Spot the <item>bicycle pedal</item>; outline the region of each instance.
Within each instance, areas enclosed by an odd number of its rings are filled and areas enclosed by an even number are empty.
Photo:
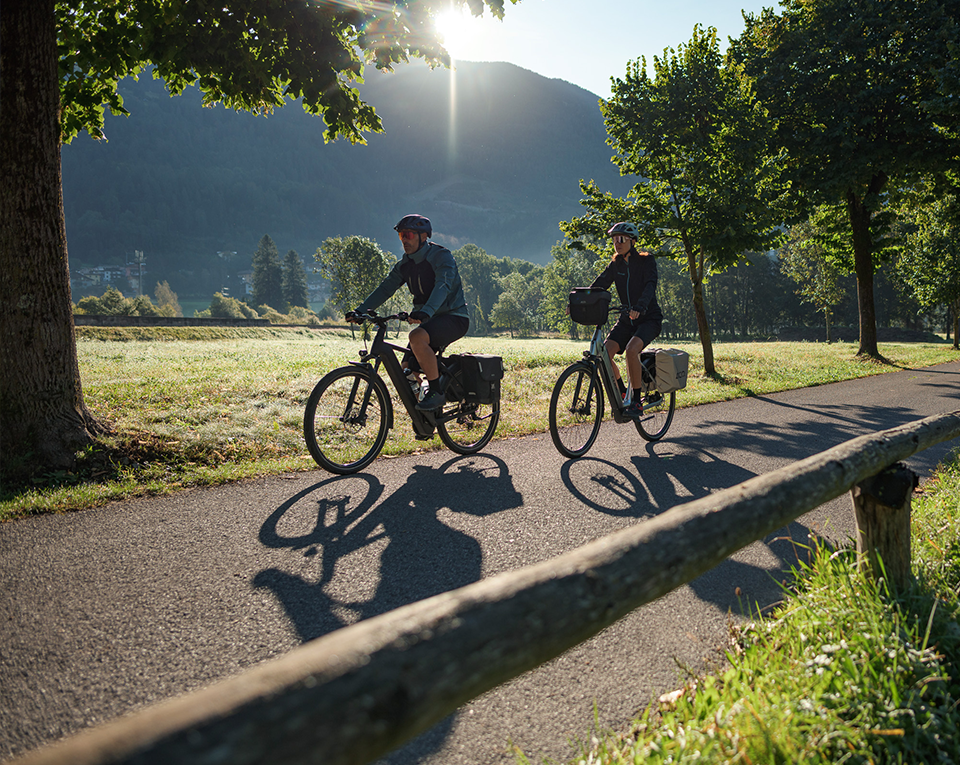
[[[433,434],[425,434],[427,435],[419,434],[415,434],[415,440],[420,441],[427,441],[433,439]]]

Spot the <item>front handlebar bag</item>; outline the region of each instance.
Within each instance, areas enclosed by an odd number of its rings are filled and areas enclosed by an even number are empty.
[[[569,294],[569,305],[571,319],[578,324],[591,325],[603,325],[607,320],[611,298],[611,293],[606,290],[579,287],[573,289]]]

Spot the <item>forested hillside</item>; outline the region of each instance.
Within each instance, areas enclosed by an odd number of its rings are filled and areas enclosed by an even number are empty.
[[[578,180],[593,178],[605,189],[627,189],[612,163],[596,95],[568,83],[545,78],[510,64],[460,64],[454,72],[411,65],[392,74],[371,72],[361,91],[382,117],[386,133],[370,136],[368,146],[322,142],[323,123],[292,104],[264,118],[215,107],[204,109],[195,90],[171,99],[161,84],[147,76],[125,82],[120,89],[131,117],[107,117],[107,142],[98,143],[83,135],[63,149],[63,186],[71,266],[121,262],[138,250],[146,257],[150,288],[161,277],[182,295],[209,295],[221,286],[225,264],[217,252],[237,252],[230,268],[246,268],[261,236],[269,233],[282,253],[295,248],[307,263],[326,237],[359,234],[377,240],[388,251],[399,251],[391,226],[405,213],[417,211],[433,219],[436,239],[454,248],[473,242],[497,257],[521,258],[542,264],[550,260],[550,248],[561,236],[557,223],[580,213]]]

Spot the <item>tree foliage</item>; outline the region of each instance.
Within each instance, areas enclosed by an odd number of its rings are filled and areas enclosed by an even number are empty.
[[[831,256],[829,245],[825,244],[821,229],[817,228],[812,219],[796,225],[790,229],[779,255],[784,272],[796,283],[796,292],[805,301],[814,305],[816,310],[824,315],[827,343],[831,342],[830,325],[833,308],[843,299],[844,291],[840,278],[843,271],[838,265],[838,259]]]
[[[285,310],[286,304],[283,289],[283,267],[280,260],[277,247],[269,235],[264,235],[260,241],[257,249],[252,258],[253,271],[252,280],[252,303],[258,306],[267,305],[276,309]]]
[[[709,274],[722,272],[735,263],[745,251],[767,249],[774,240],[781,194],[776,157],[772,156],[769,123],[740,67],[724,64],[714,28],[703,30],[697,25],[689,42],[654,58],[654,78],[648,75],[644,58],[628,64],[625,79],[615,79],[612,98],[601,106],[617,165],[623,174],[641,178],[625,199],[602,191],[592,183],[580,183],[585,197],[581,202],[591,213],[561,226],[569,236],[601,236],[607,227],[622,219],[636,222],[641,232],[641,244],[654,249],[675,242],[669,251],[684,260],[689,275],[704,354],[705,373],[714,373],[711,333],[703,307],[702,283]]]
[[[898,275],[910,286],[919,304],[926,309],[941,304],[947,305],[952,310],[954,346],[960,347],[960,244],[960,197],[954,193],[942,196],[926,197],[921,203],[906,207],[902,212],[900,224],[904,234],[904,245],[896,259]]]
[[[313,256],[319,264],[322,275],[332,281],[331,301],[341,314],[354,309],[378,286],[387,275],[395,260],[392,255],[383,251],[377,243],[367,238],[356,236],[327,238]]]
[[[309,299],[306,275],[301,258],[295,250],[290,250],[284,258],[282,276],[282,292],[284,301],[287,306],[309,308]]]
[[[366,64],[385,71],[412,58],[422,58],[434,65],[450,63],[433,30],[432,17],[448,4],[439,2],[403,3],[266,3],[247,0],[225,4],[193,3],[186,0],[82,0],[55,4],[64,141],[83,130],[102,137],[104,106],[116,113],[126,113],[116,87],[123,76],[139,74],[150,68],[177,96],[189,85],[199,85],[207,105],[222,103],[230,108],[264,114],[297,98],[307,112],[322,117],[327,125],[325,139],[343,138],[364,143],[363,131],[380,131],[382,126],[373,108],[363,102],[354,83],[362,82]],[[503,0],[470,0],[456,5],[468,5],[475,15],[481,15],[485,6],[497,17],[503,16]]]
[[[512,338],[515,334],[522,336],[529,335],[541,325],[543,296],[542,285],[542,269],[537,269],[525,275],[516,270],[500,278],[501,292],[490,314],[490,319],[494,328],[509,330]]]
[[[745,32],[731,45],[731,55],[755,81],[759,97],[774,121],[778,143],[786,152],[782,168],[793,189],[808,205],[842,205],[846,208],[857,279],[860,316],[860,355],[878,356],[872,274],[883,256],[876,246],[877,214],[884,210],[888,183],[906,184],[919,174],[946,170],[958,160],[957,124],[960,114],[955,97],[950,105],[943,92],[949,85],[943,73],[954,62],[951,47],[959,41],[960,0],[784,0],[780,15],[768,8],[759,15],[747,14]]]
[[[178,300],[177,293],[172,291],[167,281],[157,282],[155,289],[154,294],[161,315],[172,317],[183,317],[183,311]]]
[[[566,242],[559,242],[550,249],[554,260],[545,267],[543,277],[543,288],[544,298],[541,310],[548,326],[558,331],[570,334],[572,339],[580,339],[580,326],[571,320],[568,313],[569,295],[574,288],[588,286],[596,276],[598,259],[593,252],[583,249],[570,248]]]

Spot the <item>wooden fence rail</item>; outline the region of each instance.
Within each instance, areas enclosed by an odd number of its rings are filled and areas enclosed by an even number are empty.
[[[328,765],[371,763],[435,724],[470,699],[553,658],[594,635],[638,607],[656,599],[719,564],[735,552],[917,452],[960,435],[959,410],[856,439],[792,465],[672,509],[549,561],[493,577],[340,629],[209,688],[162,703],[16,759],[18,765],[104,765],[108,763],[227,765],[322,763]]]

